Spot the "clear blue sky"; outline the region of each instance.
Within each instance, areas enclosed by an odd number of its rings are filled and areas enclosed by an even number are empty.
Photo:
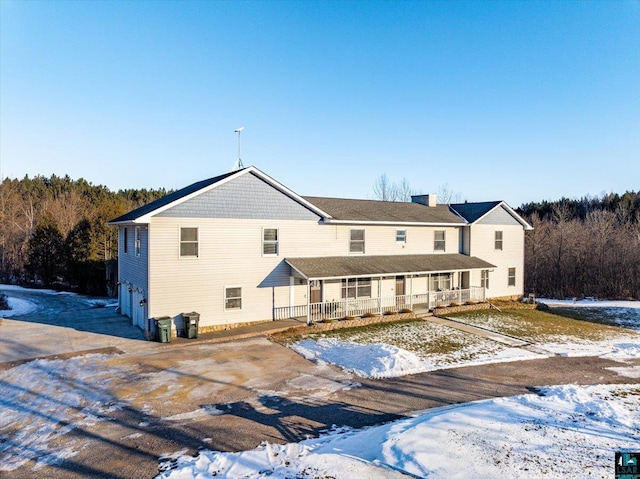
[[[237,128],[242,126],[242,158],[302,195],[372,198],[373,182],[385,172],[392,181],[406,180],[421,193],[435,192],[444,183],[468,201],[503,199],[515,207],[525,202],[640,189],[640,1],[415,2],[302,2],[20,1],[0,0],[0,151],[2,176],[66,174],[112,188],[177,188],[230,170],[237,156]]]

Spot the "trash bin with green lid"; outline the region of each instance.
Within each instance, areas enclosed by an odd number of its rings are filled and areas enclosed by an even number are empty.
[[[167,343],[171,341],[171,324],[172,320],[171,317],[165,316],[163,317],[155,318],[156,326],[157,340],[162,343]]]
[[[193,339],[198,337],[199,320],[199,313],[195,312],[185,313],[182,314],[184,322],[184,337],[189,339]]]

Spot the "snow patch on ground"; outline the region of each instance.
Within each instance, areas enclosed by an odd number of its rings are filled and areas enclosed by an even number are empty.
[[[567,299],[563,300],[546,298],[538,298],[537,301],[551,306],[578,307],[583,307],[592,308],[596,307],[601,308],[619,308],[640,309],[640,301],[610,300],[583,299],[579,300]]]
[[[371,344],[364,344],[331,338],[305,339],[291,345],[292,349],[308,359],[335,364],[344,369],[362,377],[375,378],[389,378],[453,367],[539,358],[544,356],[524,349],[514,348],[504,348],[484,354],[478,353],[475,358],[471,360],[451,363],[445,366],[438,355],[428,358],[421,358],[417,354],[398,347],[383,343]]]
[[[581,478],[587,475],[594,477],[610,477],[613,470],[613,453],[618,450],[637,450],[640,446],[640,385],[624,385],[578,386],[572,385],[543,388],[540,393],[490,400],[431,410],[412,418],[358,431],[342,429],[329,433],[322,437],[285,445],[265,444],[253,450],[234,453],[203,451],[196,457],[175,454],[161,461],[161,472],[157,477],[162,479],[225,478],[249,478],[332,477],[339,479],[361,476],[373,479],[393,477],[397,470],[432,479],[459,477],[504,477],[519,478],[546,477]]]
[[[586,356],[598,356],[613,359],[623,359],[640,358],[640,343],[632,343],[620,342],[620,339],[614,339],[598,341],[587,341],[579,342],[572,338],[567,337],[565,341],[540,344],[539,347],[558,355],[571,357]]]
[[[218,409],[214,406],[210,405],[211,406],[204,406],[192,411],[161,418],[166,421],[182,421],[187,420],[200,419],[210,417],[216,415],[224,414],[224,411]]]
[[[66,360],[36,360],[0,372],[1,394],[0,399],[3,405],[0,410],[0,454],[3,458],[0,464],[0,471],[13,471],[30,460],[37,460],[36,469],[46,465],[58,464],[77,453],[82,446],[72,441],[57,441],[63,436],[81,426],[92,426],[109,418],[105,415],[123,407],[108,392],[108,386],[114,379],[113,371],[105,364],[109,355],[88,355]],[[10,439],[5,442],[2,438]]]
[[[10,308],[9,310],[0,310],[0,317],[4,317],[7,318],[15,316],[25,315],[30,313],[37,309],[37,304],[33,302],[24,299],[7,296],[7,301]]]

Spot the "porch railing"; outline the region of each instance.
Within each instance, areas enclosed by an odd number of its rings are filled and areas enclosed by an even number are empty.
[[[390,311],[397,312],[407,309],[423,308],[430,310],[438,307],[451,305],[452,303],[461,304],[471,301],[485,301],[485,289],[481,287],[470,287],[472,288],[446,291],[432,292],[421,294],[396,296],[377,298],[352,298],[320,303],[312,303],[308,305],[309,319],[314,322],[324,319],[338,319],[350,316],[361,316],[368,313],[375,314],[383,314]],[[274,320],[301,317],[307,317],[307,305],[298,305],[274,308]]]

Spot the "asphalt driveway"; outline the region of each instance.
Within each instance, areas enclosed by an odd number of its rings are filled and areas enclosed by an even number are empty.
[[[419,410],[480,399],[531,392],[538,386],[569,383],[588,384],[634,382],[606,368],[621,364],[599,358],[571,358],[561,357],[452,369],[383,380],[365,380],[328,365],[312,363],[285,347],[261,337],[219,343],[191,342],[168,345],[144,341],[139,332],[110,308],[94,308],[80,297],[53,295],[29,296],[28,291],[23,298],[38,301],[38,309],[25,316],[4,320],[0,326],[0,384],[1,407],[15,412],[15,421],[0,422],[0,465],[13,461],[18,448],[29,457],[20,467],[0,474],[15,478],[47,477],[54,478],[96,477],[125,478],[154,477],[160,455],[183,451],[194,453],[203,448],[226,451],[252,449],[264,441],[284,443],[314,436],[335,425],[358,428],[393,420]],[[77,356],[72,359],[6,365],[10,361],[48,354]],[[34,440],[44,427],[58,432],[43,442]],[[33,432],[33,440],[21,438],[26,427],[36,424],[43,426]],[[60,451],[58,462],[41,460],[53,451]],[[24,378],[33,376],[34,380],[25,384]],[[101,407],[86,411],[97,402]]]

